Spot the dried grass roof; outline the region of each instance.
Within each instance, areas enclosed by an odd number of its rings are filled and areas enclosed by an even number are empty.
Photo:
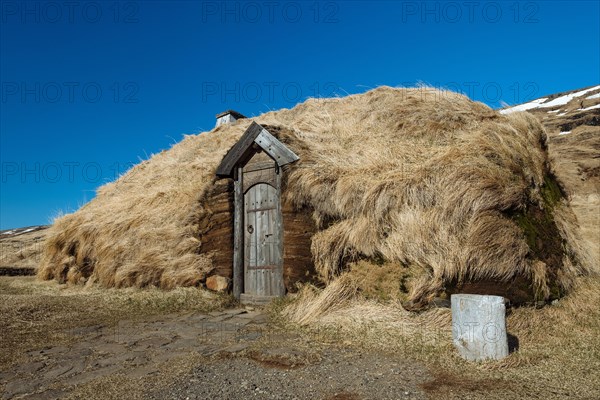
[[[216,180],[215,168],[252,121],[285,128],[278,138],[300,156],[300,161],[288,168],[284,196],[298,207],[309,206],[320,231],[311,240],[315,265],[325,283],[357,259],[398,263],[399,267],[418,271],[410,284],[410,300],[419,305],[449,286],[475,282],[490,282],[505,286],[515,285],[517,277],[527,284],[524,290],[544,298],[568,290],[577,275],[590,273],[595,268],[577,236],[576,221],[548,168],[546,148],[546,135],[540,123],[528,113],[501,114],[460,94],[427,88],[405,89],[382,87],[363,94],[331,99],[312,99],[295,107],[273,112],[184,138],[181,142],[139,164],[116,181],[100,188],[96,198],[74,213],[58,219],[51,229],[39,277],[72,282],[96,282],[105,286],[159,286],[165,288],[199,284],[213,268],[211,257],[201,252],[200,222],[209,217],[206,194]]]

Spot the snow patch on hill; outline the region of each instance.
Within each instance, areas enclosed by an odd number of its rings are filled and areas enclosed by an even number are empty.
[[[585,111],[589,110],[596,109],[600,108],[600,104],[599,104],[585,108],[581,109],[578,109],[578,111]]]
[[[42,226],[32,226],[26,227],[7,230],[0,231],[0,238],[5,238],[12,237],[23,234],[36,231],[42,230],[48,228],[48,226],[44,225],[40,225]]]
[[[519,105],[501,110],[500,113],[504,114],[541,108],[551,108],[568,104],[573,99],[583,96],[588,93],[600,89],[600,85],[594,87],[571,93],[566,94],[555,99],[548,101],[547,97],[534,100],[530,102]],[[600,93],[593,95],[587,98],[597,98],[593,96],[599,97]]]
[[[541,99],[537,99],[530,102],[519,105],[506,109],[500,111],[500,113],[505,114],[520,111],[524,111],[535,108],[539,108],[541,103],[542,103],[548,99],[546,98],[539,98]]]

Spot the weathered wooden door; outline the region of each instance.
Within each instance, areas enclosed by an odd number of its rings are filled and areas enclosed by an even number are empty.
[[[260,296],[281,296],[282,274],[282,258],[279,234],[278,230],[279,212],[277,192],[275,188],[265,183],[260,183],[251,187],[244,195],[245,211],[245,293]]]
[[[234,180],[234,205],[233,282],[233,294],[243,302],[258,302],[269,301],[272,297],[285,295],[285,288],[283,277],[283,221],[280,202],[282,186],[282,168],[299,160],[298,156],[268,131],[256,122],[252,122],[239,140],[227,153],[217,168],[216,175],[221,178],[228,177]]]
[[[286,293],[283,282],[283,264],[282,227],[280,203],[279,174],[274,161],[263,153],[259,153],[243,168],[244,196],[244,295],[248,296],[280,296]]]

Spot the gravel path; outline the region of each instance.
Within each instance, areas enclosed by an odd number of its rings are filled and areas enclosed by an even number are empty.
[[[306,365],[291,367],[268,360],[258,361],[250,358],[238,357],[227,359],[218,359],[196,367],[191,374],[181,379],[166,390],[148,396],[152,399],[282,399],[396,399],[423,399],[427,398],[418,385],[428,380],[428,373],[422,366],[404,362],[382,354],[364,354],[343,350],[329,350],[322,354],[321,359]],[[280,349],[281,354],[293,353],[293,349]]]
[[[0,372],[0,390],[2,400],[17,398],[51,399],[60,398],[82,385],[114,375],[135,379],[160,374],[171,361],[193,353],[203,357],[219,353],[229,354],[243,350],[262,336],[262,332],[266,327],[266,316],[256,311],[247,312],[244,308],[206,314],[168,315],[144,321],[120,321],[114,328],[100,325],[77,328],[67,331],[72,338],[70,345],[56,346],[27,352],[21,363]]]
[[[421,365],[404,362],[386,354],[365,353],[355,349],[313,344],[300,340],[292,333],[276,333],[269,329],[266,315],[255,310],[236,309],[205,314],[167,315],[142,321],[120,321],[116,327],[92,326],[73,329],[68,332],[72,339],[70,344],[29,351],[20,363],[0,373],[0,392],[3,400],[18,399],[46,400],[67,398],[109,398],[176,399],[236,399],[241,398],[272,399],[426,399],[419,385],[430,379],[427,370]]]

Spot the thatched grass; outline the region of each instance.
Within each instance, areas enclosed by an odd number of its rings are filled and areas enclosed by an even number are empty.
[[[430,89],[397,89],[382,87],[364,94],[332,99],[312,99],[292,109],[268,113],[253,119],[262,124],[287,127],[280,138],[302,158],[288,169],[285,195],[297,208],[309,207],[320,230],[312,239],[313,260],[323,282],[330,282],[353,263],[363,260],[373,264],[392,263],[410,272],[405,286],[411,305],[419,308],[441,293],[476,284],[517,299],[550,299],[568,292],[578,276],[596,272],[598,267],[589,257],[585,242],[578,239],[577,222],[547,164],[546,134],[539,122],[527,113],[501,115],[482,104],[455,93]],[[39,274],[40,278],[79,283],[96,283],[110,287],[155,285],[164,288],[200,285],[214,267],[210,255],[201,253],[200,225],[211,216],[205,195],[214,183],[217,164],[252,121],[243,120],[236,124],[185,138],[182,142],[138,165],[115,182],[101,187],[96,198],[73,214],[58,219],[51,228]]]

